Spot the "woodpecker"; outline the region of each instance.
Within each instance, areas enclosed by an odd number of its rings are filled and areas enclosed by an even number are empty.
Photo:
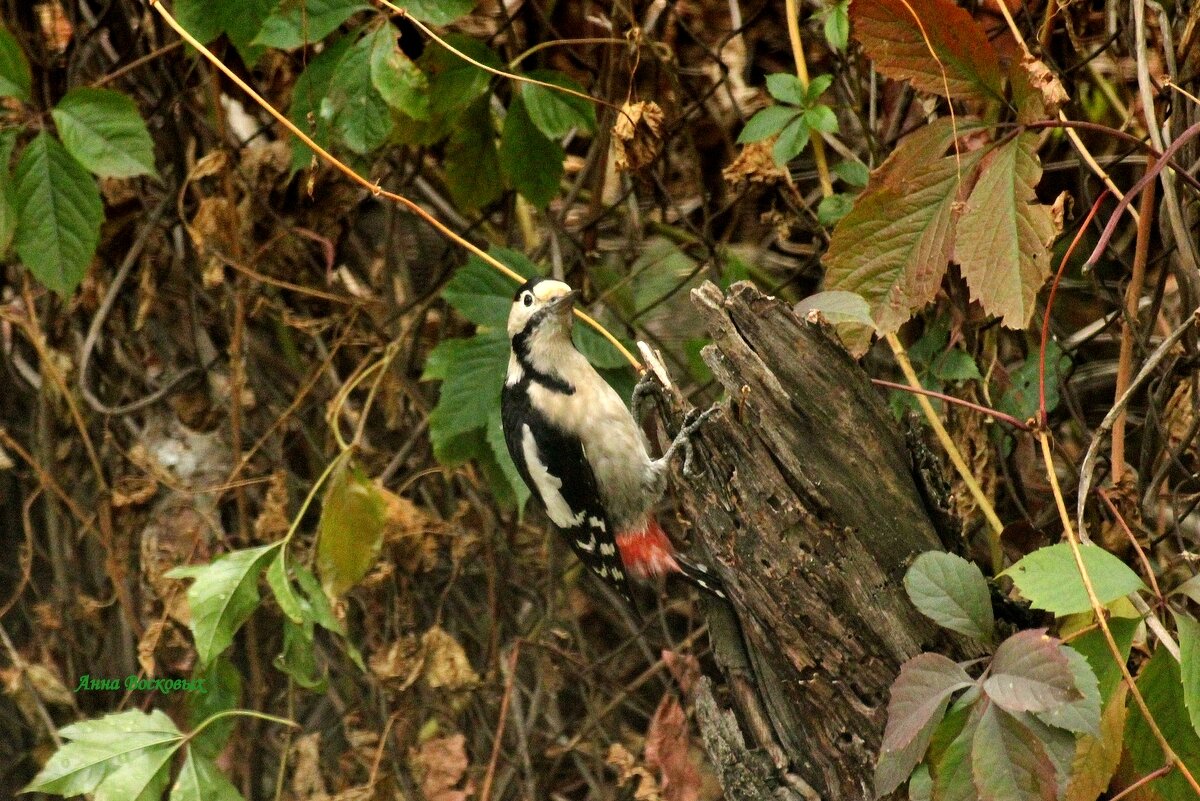
[[[507,448],[522,478],[583,563],[632,604],[627,581],[676,574],[720,598],[726,597],[716,577],[704,565],[693,562],[676,551],[651,512],[665,489],[669,461],[713,410],[706,412],[684,427],[660,459],[651,459],[642,431],[621,398],[575,347],[571,338],[575,293],[565,282],[533,277],[516,291],[507,324],[511,353],[502,395],[502,422]]]

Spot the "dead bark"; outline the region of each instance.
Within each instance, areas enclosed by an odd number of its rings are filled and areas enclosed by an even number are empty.
[[[871,798],[873,769],[884,727],[889,688],[903,662],[926,649],[963,657],[962,643],[952,641],[914,609],[902,589],[903,572],[917,553],[942,547],[916,484],[904,439],[879,393],[824,325],[800,319],[784,303],[739,283],[725,297],[711,284],[695,291],[692,296],[713,338],[703,356],[731,398],[728,411],[707,423],[700,439],[704,476],[690,480],[682,501],[696,538],[708,549],[728,587],[770,725],[792,771],[826,800]]]

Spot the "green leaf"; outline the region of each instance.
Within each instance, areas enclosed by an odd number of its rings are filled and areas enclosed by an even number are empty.
[[[1060,651],[1067,659],[1072,676],[1074,688],[1081,693],[1082,697],[1048,711],[1035,713],[1036,717],[1045,724],[1075,733],[1086,734],[1096,737],[1100,735],[1101,701],[1097,678],[1085,657],[1077,651],[1066,645],[1059,645]]]
[[[384,501],[375,485],[363,471],[346,458],[331,474],[326,485],[318,528],[316,565],[326,592],[335,597],[341,596],[360,581],[377,561],[382,542],[386,511]]]
[[[1175,618],[1179,637],[1180,653],[1180,668],[1184,702],[1194,731],[1200,734],[1200,622],[1183,613],[1176,613]]]
[[[129,710],[73,724],[60,729],[59,734],[67,741],[54,753],[40,772],[22,792],[40,792],[71,796],[92,792],[124,766],[148,753],[155,753],[163,749],[176,747],[183,742],[183,737],[169,717],[159,709],[146,713],[139,710]]]
[[[456,310],[476,325],[504,330],[516,288],[512,281],[473,254],[464,266],[458,269],[443,290],[442,296]],[[536,266],[522,253],[502,248],[491,248],[488,254],[527,279],[540,274]]]
[[[192,619],[190,625],[201,664],[208,665],[232,643],[233,636],[258,606],[259,596],[257,585],[259,576],[266,565],[266,560],[279,545],[274,544],[224,553],[207,565],[190,565],[177,567],[164,574],[169,578],[190,578],[194,580],[187,593]]]
[[[408,14],[421,21],[440,26],[450,24],[471,11],[475,5],[475,0],[409,0],[403,5]]]
[[[805,87],[796,75],[789,73],[775,73],[766,76],[766,83],[769,94],[775,99],[781,102],[796,106],[805,105],[806,91]]]
[[[339,63],[354,42],[352,37],[347,36],[330,45],[312,60],[293,85],[289,119],[318,143],[327,148],[331,145],[333,126],[331,115],[322,115],[320,111]],[[292,170],[304,169],[310,162],[314,152],[294,137],[292,147],[293,151]]]
[[[809,141],[810,133],[804,114],[796,117],[783,129],[775,143],[772,150],[773,160],[781,167],[801,153]]]
[[[15,188],[9,166],[16,139],[16,130],[0,131],[0,261],[4,258],[12,242],[18,222]]]
[[[243,801],[241,794],[224,775],[212,760],[197,753],[194,748],[189,748],[183,765],[176,781],[171,790],[170,801]]]
[[[352,15],[358,11],[369,10],[371,6],[351,0],[283,0],[263,22],[253,41],[255,45],[291,50],[308,43],[320,41],[335,30]]]
[[[14,97],[26,103],[31,99],[32,76],[29,64],[17,39],[4,27],[0,25],[0,97]]]
[[[934,768],[933,798],[937,801],[978,801],[972,775],[972,748],[975,734],[984,704],[975,703],[970,710],[969,716],[962,728],[937,759]]]
[[[823,30],[826,40],[832,49],[843,52],[848,46],[849,32],[849,0],[841,0],[828,5],[825,10]]]
[[[1039,382],[1039,354],[1035,348],[1018,368],[1010,373],[1010,386],[1001,397],[996,408],[1021,420],[1026,420],[1037,416],[1039,404],[1038,392]],[[1056,340],[1052,338],[1047,341],[1045,380],[1046,409],[1049,414],[1058,407],[1060,400],[1060,389],[1071,366],[1071,357],[1062,351]]]
[[[872,315],[881,333],[892,333],[936,296],[954,249],[954,233],[959,209],[978,155],[963,153],[961,171],[956,158],[943,156],[953,136],[947,125],[934,123],[905,138],[872,178],[871,183],[858,197],[853,208],[834,228],[829,248],[824,257],[826,289],[851,291],[862,295],[871,306]]]
[[[170,779],[170,761],[184,742],[181,738],[169,744],[144,749],[106,776],[94,792],[93,801],[159,801]]]
[[[1029,600],[1034,608],[1048,611],[1059,617],[1091,611],[1090,603],[1069,544],[1061,543],[1039,549],[1026,556],[1001,574],[1011,577],[1022,596]],[[1084,544],[1080,546],[1084,564],[1101,604],[1106,604],[1133,592],[1146,589],[1140,578],[1122,561],[1098,546]]]
[[[190,692],[187,696],[187,719],[189,725],[194,731],[207,719],[217,714],[238,708],[242,697],[242,675],[227,658],[220,657],[204,668],[193,673],[193,682],[203,682],[203,691]],[[227,716],[210,723],[191,739],[190,749],[199,754],[214,758],[223,750],[236,724],[236,717]]]
[[[451,194],[457,203],[472,208],[483,208],[500,197],[504,187],[489,104],[486,98],[481,98],[464,112],[447,143],[444,162],[445,172]]]
[[[1060,647],[1059,641],[1047,634],[1045,629],[1019,631],[1007,639],[997,648],[983,686],[985,693],[997,704],[1009,712],[1043,712],[1056,709],[1083,696],[1076,688],[1070,662]]]
[[[565,154],[562,148],[535,126],[526,110],[525,104],[519,97],[513,99],[509,106],[502,132],[499,153],[500,164],[515,189],[537,208],[545,208],[558,191],[564,170],[563,165]]]
[[[489,419],[486,431],[486,441],[505,484],[511,490],[512,504],[518,511],[522,511],[532,494],[520,474],[508,451],[503,429],[502,420],[498,414]]]
[[[371,82],[372,38],[366,35],[351,47],[340,60],[331,78],[327,99],[332,111],[333,126],[341,142],[354,153],[364,155],[374,150],[385,142],[393,127],[393,119],[389,106]]]
[[[129,177],[145,174],[155,175],[153,142],[133,100],[120,92],[86,87],[70,90],[51,112],[64,144],[70,154],[92,172],[103,177]]]
[[[1069,646],[1084,656],[1098,681],[1098,689],[1102,702],[1106,704],[1122,681],[1122,675],[1119,667],[1113,659],[1103,632],[1097,628],[1074,638]],[[1126,663],[1128,661],[1134,636],[1140,624],[1140,619],[1111,617],[1108,622],[1110,630]]]
[[[430,90],[428,78],[420,69],[396,44],[401,33],[389,23],[378,28],[371,36],[372,43],[371,47],[370,68],[372,83],[388,105],[416,120],[427,120],[430,114],[429,101]]]
[[[26,146],[17,165],[14,177],[14,191],[18,217],[13,246],[26,267],[44,285],[64,297],[69,296],[82,280],[98,243],[100,226],[103,220],[103,206],[95,181],[50,133],[44,131]]]
[[[854,203],[853,196],[843,193],[838,193],[822,198],[818,206],[817,217],[821,225],[828,227],[833,226],[852,210]],[[863,299],[864,307],[870,312]]]
[[[439,46],[429,46],[422,57],[421,62],[425,72],[430,75],[430,114],[437,117],[447,116],[468,107],[487,91],[492,75]],[[482,43],[466,36],[455,34],[445,36],[446,41],[459,51],[476,61],[495,68],[503,66],[496,54]]]
[[[443,340],[427,357],[424,378],[442,379],[438,403],[430,415],[430,436],[437,458],[449,467],[456,462],[447,460],[446,446],[453,437],[477,430],[485,431],[491,417],[499,414],[499,400],[509,358],[510,346],[506,333],[501,330],[483,332],[470,339]]]
[[[1200,775],[1200,738],[1192,727],[1180,688],[1181,678],[1179,664],[1164,646],[1159,645],[1148,663],[1143,666],[1135,682],[1151,714],[1168,743],[1194,776]],[[1146,775],[1162,767],[1165,762],[1164,754],[1142,715],[1134,707],[1128,715],[1125,733],[1125,746],[1136,776]],[[1144,787],[1166,801],[1196,798],[1189,786],[1178,770],[1174,770]]]
[[[981,801],[1029,801],[1034,798],[1043,801],[1056,801],[1057,785],[1055,768],[1043,744],[1015,719],[991,703],[984,712],[974,735],[972,751],[972,775]]]
[[[930,366],[930,373],[942,382],[948,382],[972,380],[980,380],[982,376],[973,358],[966,352],[957,348],[953,348],[942,352],[936,357]]]
[[[971,17],[970,13],[950,0],[874,0],[850,4],[850,14],[855,35],[880,72],[895,80],[909,80],[915,89],[943,96],[1004,102],[999,56],[982,27]]]
[[[757,112],[746,124],[737,139],[738,143],[744,144],[760,141],[781,132],[800,112],[794,108],[783,106],[769,106]]]
[[[317,665],[314,643],[314,623],[310,620],[297,624],[285,618],[283,622],[283,651],[274,658],[273,664],[277,669],[291,677],[294,682],[305,689],[323,693],[326,686],[326,677]]]
[[[813,77],[805,92],[804,104],[807,108],[816,106],[817,101],[829,88],[832,84],[833,80],[833,76],[829,74],[823,74]]]
[[[876,794],[880,797],[891,792],[903,782],[922,758],[937,724],[944,714],[953,693],[972,685],[973,681],[960,666],[943,656],[932,653],[923,653],[904,663],[892,687],[888,710],[888,718],[874,778]]]
[[[917,766],[910,777],[908,785],[908,795],[909,801],[932,801],[933,781],[927,766],[923,764]]]
[[[853,160],[846,160],[840,162],[833,167],[833,172],[851,187],[865,187],[869,180],[870,174],[866,165],[859,161]]]
[[[974,300],[979,302],[985,311],[1000,318],[1006,327],[1024,328],[1033,314],[1037,295],[1050,273],[1050,246],[1058,233],[1050,207],[1037,202],[1035,189],[1043,172],[1036,151],[1039,142],[1037,134],[1024,134],[995,149],[984,165],[959,222],[954,254]]]
[[[311,617],[311,612],[304,609],[307,604],[297,594],[287,574],[287,568],[286,561],[287,551],[286,547],[281,547],[276,557],[272,559],[266,571],[266,579],[282,611],[286,617],[295,623],[300,623],[307,617]]]
[[[630,365],[627,359],[605,338],[589,326],[576,320],[573,329],[573,341],[579,351],[587,358],[589,362],[599,370],[628,370]],[[626,340],[622,342],[632,353],[637,349],[635,344]]]
[[[803,117],[807,126],[812,130],[828,134],[838,132],[838,121],[832,109],[825,105],[817,105],[804,112]]]
[[[990,642],[994,634],[994,620],[989,589],[985,578],[977,566],[957,555],[938,551],[930,551],[920,555],[909,568],[904,577],[904,585],[909,597],[920,612],[942,627],[981,641]]]
[[[802,317],[814,311],[819,312],[825,320],[832,324],[846,349],[856,358],[861,357],[869,349],[875,329],[868,305],[860,295],[850,292],[834,290],[814,294],[799,302],[795,307],[795,312]]]
[[[521,96],[525,103],[530,120],[550,139],[560,139],[575,128],[590,132],[596,130],[595,111],[591,101],[541,86],[522,82],[520,86]],[[582,92],[583,88],[567,76],[556,71],[538,70],[529,73],[528,77],[554,85]]]
[[[201,42],[210,42],[225,32],[248,66],[253,67],[266,49],[253,41],[279,0],[177,0],[173,7],[176,18],[185,29]]]

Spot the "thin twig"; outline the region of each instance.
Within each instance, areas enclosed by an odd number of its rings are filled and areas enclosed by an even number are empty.
[[[803,89],[807,90],[810,81],[799,26],[799,5],[797,0],[785,0],[785,12],[790,43],[798,77]],[[815,164],[823,197],[829,197],[834,193],[824,148],[824,141],[820,132],[815,131],[810,140],[812,145]]]
[[[961,406],[995,418],[1023,431],[1031,431],[1032,429],[1028,424],[1012,416],[994,409],[943,393],[888,381],[882,379],[872,378],[871,382],[877,385],[892,389],[935,398],[945,402]]]

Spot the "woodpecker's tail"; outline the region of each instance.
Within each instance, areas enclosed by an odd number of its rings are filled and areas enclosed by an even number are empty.
[[[702,590],[709,593],[718,598],[725,600],[727,597],[720,580],[706,565],[691,560],[677,553],[674,558],[680,568],[679,575]]]
[[[615,539],[623,563],[627,571],[636,578],[646,579],[661,576],[678,575],[701,589],[723,599],[726,595],[717,576],[706,566],[691,560],[677,552],[656,520],[651,516],[642,530],[618,533]]]

